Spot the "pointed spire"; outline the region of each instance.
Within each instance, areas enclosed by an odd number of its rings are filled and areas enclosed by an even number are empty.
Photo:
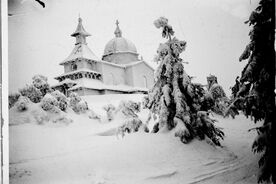
[[[119,22],[120,21],[116,20],[116,26],[117,26],[115,31],[114,32],[115,36],[118,37],[122,37],[122,32],[119,27]]]
[[[77,35],[90,36],[92,36],[87,32],[86,32],[82,24],[82,20],[80,16],[79,15],[78,21],[78,25],[75,32],[72,34],[71,35],[71,36],[76,37]]]
[[[78,25],[75,32],[71,34],[72,37],[76,37],[76,44],[82,43],[86,44],[86,37],[88,36],[92,36],[87,32],[86,32],[82,24],[82,20],[80,16],[80,14],[78,20]]]

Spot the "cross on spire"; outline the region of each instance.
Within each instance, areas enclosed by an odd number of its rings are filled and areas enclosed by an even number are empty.
[[[122,32],[119,27],[119,22],[117,19],[115,25],[116,23],[116,29],[114,33],[116,37],[121,37],[122,36]]]

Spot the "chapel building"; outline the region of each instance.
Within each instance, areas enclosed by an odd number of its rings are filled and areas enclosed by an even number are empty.
[[[79,18],[77,27],[75,32],[70,35],[76,38],[74,48],[69,56],[59,64],[64,67],[64,73],[56,77],[59,83],[51,87],[60,91],[67,95],[71,92],[75,92],[81,95],[119,94],[122,93],[147,93],[154,83],[154,69],[142,59],[138,59],[138,54],[135,45],[130,41],[122,36],[122,32],[119,26],[119,22],[116,21],[115,37],[106,44],[102,58],[100,59],[96,56],[88,46],[86,39],[87,37],[91,36],[83,27],[81,18]]]

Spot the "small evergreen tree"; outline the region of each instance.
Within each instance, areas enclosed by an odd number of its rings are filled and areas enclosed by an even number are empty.
[[[41,103],[41,108],[46,111],[54,113],[60,113],[61,110],[59,108],[58,100],[55,98],[56,97],[49,93],[47,94],[42,98]]]
[[[229,104],[229,100],[226,95],[221,85],[218,84],[217,77],[213,75],[211,75],[207,77],[208,86],[207,84],[207,92],[205,95],[206,100],[209,99],[213,101],[213,103],[211,107],[210,105],[211,110],[217,114],[222,115],[224,115],[226,109]]]
[[[32,82],[34,86],[35,87],[40,90],[40,91],[42,94],[42,96],[44,96],[48,93],[52,91],[51,90],[50,86],[47,81],[48,80],[47,77],[46,77],[42,75],[36,75],[32,78],[33,82]]]
[[[20,96],[16,103],[14,105],[19,112],[22,112],[27,110],[28,108],[28,106],[30,103],[29,97],[28,99],[26,96]]]
[[[18,100],[20,96],[20,94],[18,93],[12,93],[10,94],[9,94],[8,98],[9,104],[9,108],[13,107],[14,105]]]
[[[33,103],[37,103],[41,101],[40,100],[44,97],[43,96],[40,90],[38,89],[33,85],[26,85],[25,87],[19,90],[20,94],[23,96],[25,96],[29,98]]]
[[[79,113],[84,113],[89,110],[87,102],[83,100],[82,99],[77,93],[73,92],[71,92],[69,96],[69,105],[72,109],[74,112]]]
[[[168,41],[159,45],[156,58],[156,62],[159,63],[155,76],[155,83],[144,103],[145,107],[149,108],[153,116],[159,116],[157,124],[153,127],[155,132],[164,129],[170,130],[175,129],[175,135],[179,137],[182,142],[186,143],[196,137],[203,139],[207,137],[213,141],[216,145],[220,145],[219,138],[223,138],[223,132],[214,125],[215,120],[209,118],[208,113],[202,109],[202,104],[204,100],[204,90],[201,85],[195,84],[191,82],[191,78],[184,70],[183,61],[179,56],[185,49],[186,45],[186,41],[181,41],[176,38],[170,38],[175,34],[172,28],[168,23],[168,19],[161,17],[154,22],[154,25],[158,28],[162,28],[162,36],[168,39]]]
[[[272,181],[275,182],[275,176],[272,175],[273,168],[272,127],[275,122],[275,96],[274,92],[275,84],[275,60],[274,39],[275,29],[274,25],[275,21],[274,12],[275,0],[260,0],[259,5],[251,14],[248,21],[246,21],[252,28],[249,34],[250,38],[250,42],[246,47],[239,59],[240,61],[247,60],[248,62],[241,74],[240,80],[237,76],[235,85],[232,89],[232,93],[234,98],[232,103],[228,109],[228,114],[231,114],[231,110],[242,110],[245,115],[253,117],[254,121],[263,121],[263,125],[255,129],[257,130],[258,135],[254,141],[252,148],[253,152],[262,154],[258,164],[261,169],[258,182],[268,182]]]
[[[66,111],[68,104],[68,100],[64,94],[57,90],[54,91],[50,94],[55,97],[57,99],[58,103],[59,109],[63,111]]]

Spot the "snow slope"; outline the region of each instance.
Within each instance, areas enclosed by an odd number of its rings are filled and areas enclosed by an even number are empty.
[[[217,125],[223,128],[226,136],[222,143],[223,147],[215,147],[204,141],[195,140],[187,145],[182,143],[170,133],[164,133],[152,134],[140,132],[127,135],[123,138],[116,136],[114,129],[121,123],[122,119],[118,118],[108,124],[104,119],[105,114],[102,108],[106,104],[111,103],[117,106],[122,99],[126,100],[141,101],[143,95],[107,95],[103,96],[90,96],[84,97],[88,102],[90,108],[103,117],[103,121],[89,119],[86,115],[77,115],[70,111],[67,116],[74,121],[70,123],[55,123],[37,124],[31,116],[31,110],[19,113],[11,108],[10,113],[10,125],[9,129],[10,141],[10,183],[19,184],[26,183],[35,184],[39,183],[46,184],[65,183],[112,184],[155,184],[159,183],[170,184],[177,184],[208,183],[212,184],[231,183],[257,183],[256,175],[258,168],[257,163],[258,157],[251,152],[251,144],[255,136],[255,131],[248,132],[249,128],[256,126],[253,122],[243,116],[239,116],[235,119],[225,119],[215,116],[219,121]],[[146,119],[147,111],[143,110],[139,115],[142,120]],[[111,134],[102,134],[109,131]]]

